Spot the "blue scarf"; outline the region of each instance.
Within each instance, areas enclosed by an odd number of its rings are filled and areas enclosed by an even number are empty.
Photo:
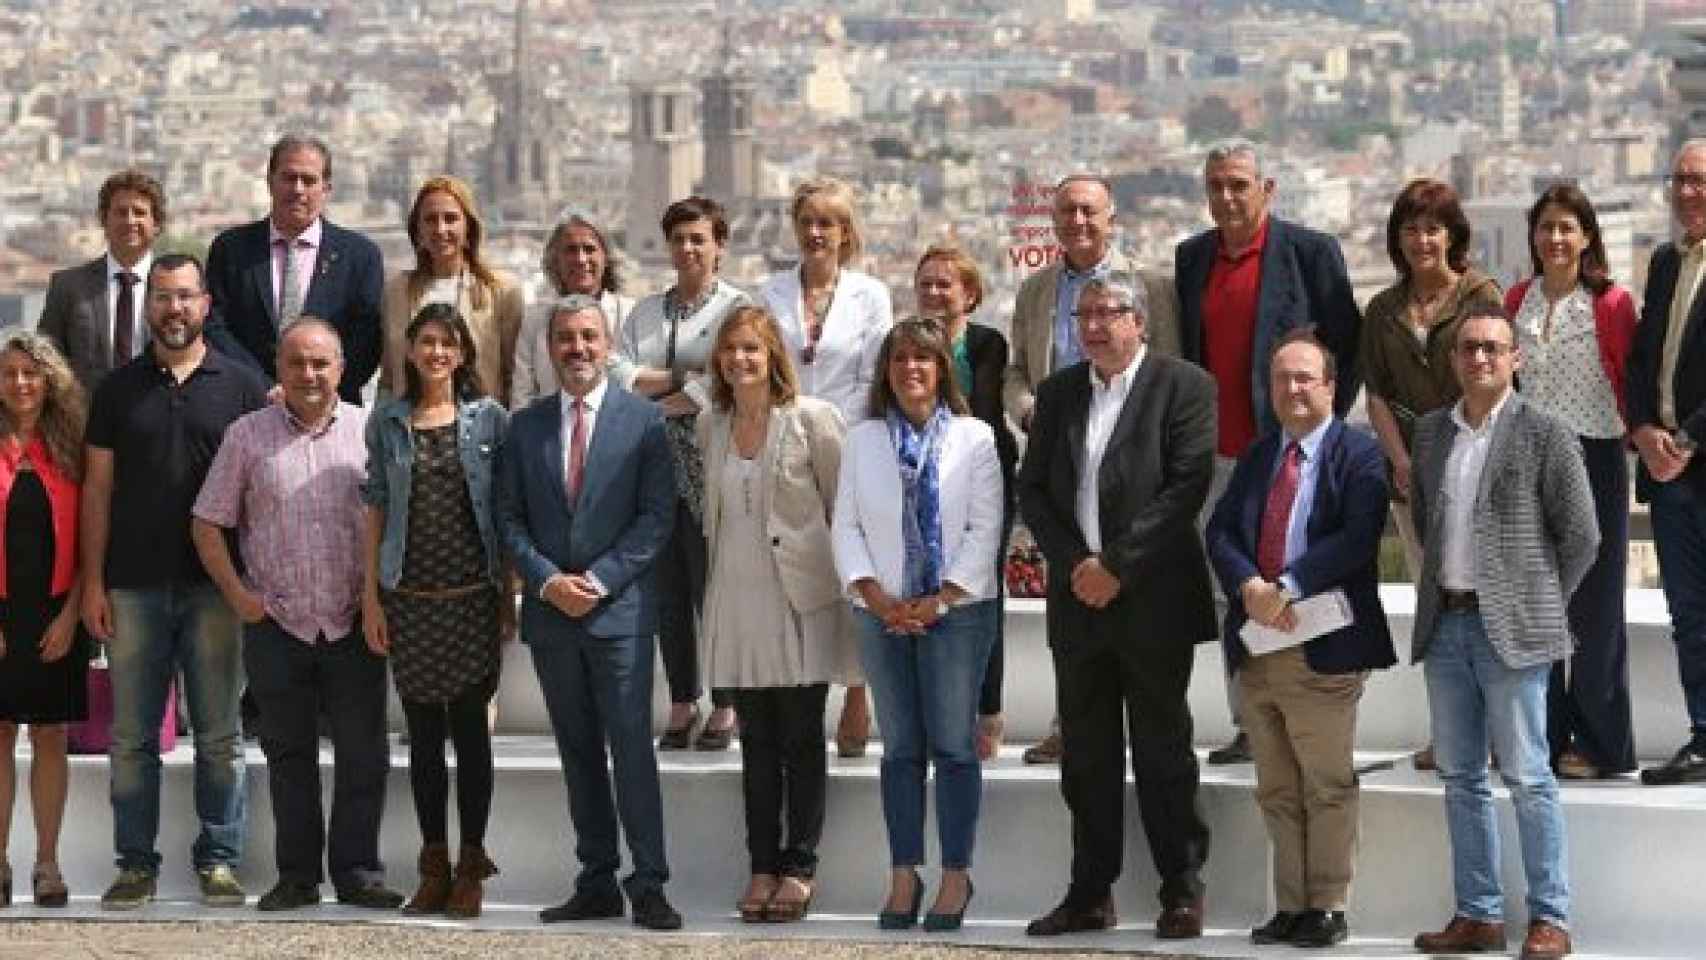
[[[890,436],[899,461],[903,493],[902,523],[905,552],[903,575],[903,597],[911,598],[939,591],[943,557],[938,466],[939,445],[952,414],[946,406],[939,404],[921,430],[896,409],[891,408],[886,417]]]

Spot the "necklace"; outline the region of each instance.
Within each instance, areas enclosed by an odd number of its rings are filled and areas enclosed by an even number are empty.
[[[694,301],[684,302],[681,298],[679,288],[673,286],[666,294],[665,302],[666,312],[672,321],[678,321],[692,317],[702,310],[715,292],[716,286],[713,282]]]
[[[801,271],[801,280],[802,298],[808,314],[805,325],[806,340],[801,353],[802,363],[811,364],[815,359],[816,346],[820,339],[828,316],[832,308],[839,280],[839,267],[825,288],[821,288],[818,296],[814,297],[806,281],[803,265]]]

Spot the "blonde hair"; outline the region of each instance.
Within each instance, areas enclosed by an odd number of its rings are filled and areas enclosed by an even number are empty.
[[[862,233],[857,214],[855,195],[850,185],[841,180],[830,177],[814,177],[800,184],[794,192],[790,208],[790,219],[794,223],[797,237],[800,217],[807,203],[817,207],[839,218],[844,236],[837,262],[845,266],[861,254],[863,247]]]
[[[481,257],[480,247],[483,236],[483,222],[479,214],[472,190],[467,183],[453,176],[439,175],[427,179],[418,190],[407,217],[406,231],[417,257],[415,269],[409,272],[406,289],[410,303],[417,301],[424,293],[431,280],[429,258],[424,250],[418,221],[422,205],[429,195],[436,192],[445,193],[455,200],[461,209],[466,226],[464,258],[466,267],[476,281],[470,292],[470,304],[476,308],[485,308],[488,292],[496,287],[498,278]]]
[[[81,477],[86,404],[84,392],[64,357],[49,339],[32,331],[15,330],[0,340],[0,355],[14,350],[28,357],[41,371],[46,387],[42,409],[36,425],[53,463],[72,481],[80,481]],[[23,441],[19,424],[4,404],[0,402],[0,436]]]
[[[914,274],[915,286],[918,274],[927,262],[934,260],[945,260],[953,267],[970,298],[966,312],[968,316],[976,311],[983,301],[985,292],[981,272],[975,261],[958,245],[950,243],[936,243],[927,248],[916,265]]]

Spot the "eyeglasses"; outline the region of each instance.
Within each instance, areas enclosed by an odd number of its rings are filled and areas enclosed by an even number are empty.
[[[1665,178],[1666,185],[1672,189],[1681,192],[1699,193],[1706,192],[1706,174],[1700,173],[1669,174]]]
[[[1473,359],[1483,353],[1492,358],[1499,358],[1513,351],[1515,347],[1511,344],[1493,340],[1467,340],[1457,343],[1456,348],[1457,352],[1466,359]]]
[[[1073,315],[1076,320],[1082,323],[1089,323],[1110,324],[1117,321],[1121,317],[1135,312],[1134,307],[1126,305],[1117,307],[1095,308],[1087,310],[1074,310]]]

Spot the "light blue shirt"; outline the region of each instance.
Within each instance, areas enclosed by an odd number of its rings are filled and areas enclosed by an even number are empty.
[[[1307,525],[1312,511],[1320,464],[1319,452],[1327,431],[1335,419],[1330,416],[1310,432],[1299,438],[1284,434],[1270,473],[1269,490],[1277,478],[1288,446],[1295,440],[1300,446],[1301,460],[1298,485],[1289,518],[1284,553],[1284,565],[1287,570],[1308,548]],[[1302,592],[1288,571],[1280,577],[1279,583],[1294,596],[1302,597]]]
[[[1076,304],[1083,287],[1092,279],[1106,279],[1111,271],[1111,247],[1099,262],[1087,271],[1077,271],[1063,258],[1061,271],[1057,284],[1057,299],[1055,307],[1051,372],[1073,365],[1084,359],[1075,318]]]

